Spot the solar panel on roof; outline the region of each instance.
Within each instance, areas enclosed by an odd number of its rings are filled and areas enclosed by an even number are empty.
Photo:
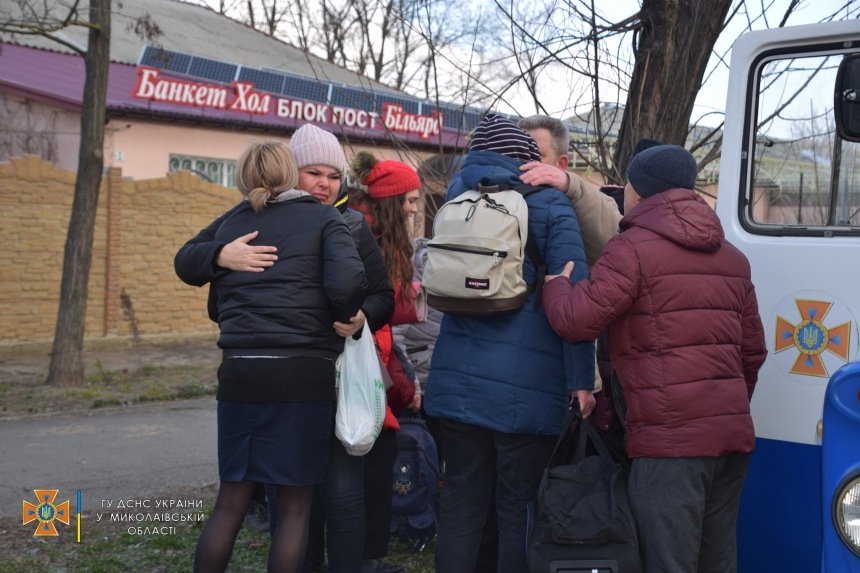
[[[401,97],[394,97],[377,92],[376,97],[377,105],[379,105],[381,113],[382,104],[386,103],[390,103],[402,106],[403,110],[410,113],[417,114],[419,109],[419,100],[411,98]]]
[[[467,131],[472,131],[480,122],[484,115],[484,113],[479,110],[477,112],[472,110],[472,108],[469,108],[465,115],[465,126],[464,126]]]
[[[290,75],[285,75],[285,81],[283,93],[285,95],[319,102],[326,103],[328,98],[328,84],[322,82],[312,78],[304,79]]]
[[[456,109],[443,110],[444,118],[444,125],[449,128],[461,130],[463,129],[463,119],[464,115],[461,108]]]
[[[444,120],[444,127],[451,129],[463,130],[462,124],[464,115],[461,107],[441,104],[438,109],[441,109]],[[429,116],[433,111],[438,110],[436,106],[431,104],[425,104],[422,108],[422,113]]]
[[[284,85],[286,78],[281,74],[249,68],[243,66],[240,70],[239,75],[239,80],[254,83],[256,89],[266,91],[277,93],[283,93]]]
[[[331,102],[334,105],[354,108],[370,112],[376,110],[373,93],[369,90],[335,85],[333,88]]]
[[[193,57],[189,55],[153,47],[147,46],[139,64],[143,65],[177,72],[182,73],[186,73]]]
[[[233,81],[236,75],[237,65],[205,58],[193,57],[187,74],[192,75],[226,83]]]

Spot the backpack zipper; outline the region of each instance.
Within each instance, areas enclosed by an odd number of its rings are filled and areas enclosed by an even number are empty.
[[[460,202],[464,203],[468,202],[472,204],[467,214],[466,221],[469,221],[474,215],[479,203],[486,195],[485,193],[476,199],[466,199]],[[499,210],[499,211],[512,217],[517,221],[517,234],[522,246],[520,255],[525,258],[525,244],[522,240],[522,236],[519,225],[519,218],[504,209],[504,211]],[[446,202],[437,212],[436,217],[438,218],[439,214],[443,208],[452,202]],[[433,230],[435,236],[436,233],[435,220]],[[479,254],[487,254],[485,253],[476,253]],[[490,207],[490,204],[485,206]],[[463,251],[466,252],[473,252],[471,251]],[[505,252],[505,257],[508,255]]]
[[[508,253],[503,251],[494,251],[496,252],[474,250],[460,247],[455,247],[442,245],[428,244],[426,247],[458,252],[488,256],[493,256],[493,267],[497,266],[499,263],[498,259],[507,257]]]

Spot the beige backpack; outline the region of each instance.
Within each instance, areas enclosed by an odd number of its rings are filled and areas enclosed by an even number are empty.
[[[480,186],[477,191],[468,191],[441,206],[435,218],[433,239],[428,242],[425,256],[422,286],[426,289],[428,305],[444,313],[461,316],[485,317],[506,314],[521,308],[530,294],[537,288],[534,309],[540,308],[540,289],[547,271],[535,242],[528,238],[528,208],[524,197],[547,188],[521,185],[512,189],[502,190],[497,186],[488,187]],[[538,279],[530,290],[522,276],[522,267],[526,255],[538,271]]]

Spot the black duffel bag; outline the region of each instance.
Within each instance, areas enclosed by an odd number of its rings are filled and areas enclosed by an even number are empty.
[[[530,504],[528,513],[529,573],[639,573],[643,571],[640,558],[637,533],[620,465],[615,462],[594,428],[573,411],[566,422],[548,467],[545,471],[535,500]],[[578,421],[576,451],[571,462],[554,465],[561,445],[566,442],[573,421]],[[586,455],[589,449],[597,455]],[[593,447],[588,449],[589,440]]]

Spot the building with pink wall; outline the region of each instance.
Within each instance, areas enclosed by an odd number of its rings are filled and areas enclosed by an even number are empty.
[[[121,167],[124,176],[136,179],[155,178],[180,169],[194,169],[219,184],[232,186],[235,160],[250,140],[261,137],[288,140],[293,131],[309,121],[338,135],[349,157],[357,148],[372,148],[379,156],[402,159],[418,167],[425,159],[440,153],[461,153],[467,144],[465,133],[479,120],[483,110],[466,110],[454,104],[440,105],[408,95],[312,55],[202,6],[173,0],[123,0],[123,18],[149,15],[162,31],[154,47],[127,30],[115,29],[111,42],[105,146],[105,167]],[[83,59],[67,47],[41,37],[0,35],[0,123],[7,127],[0,139],[0,160],[25,153],[41,155],[63,169],[76,171],[81,99],[85,77]],[[73,45],[86,46],[86,28],[73,27],[63,30],[64,39]]]

